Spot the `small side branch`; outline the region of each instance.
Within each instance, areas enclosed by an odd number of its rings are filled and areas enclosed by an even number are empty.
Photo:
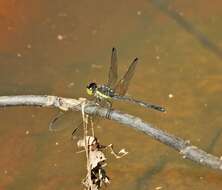
[[[187,141],[156,128],[150,124],[143,121],[139,118],[128,114],[123,113],[117,110],[113,110],[111,111],[92,102],[81,99],[77,100],[75,99],[52,96],[24,95],[19,96],[0,96],[0,107],[9,106],[30,106],[53,107],[58,108],[64,111],[70,110],[77,111],[81,111],[81,104],[84,102],[86,103],[84,111],[88,114],[96,114],[101,117],[106,118],[108,112],[109,119],[116,121],[121,124],[123,124],[140,131],[163,143],[180,152],[183,158],[186,158],[196,162],[202,165],[207,166],[213,169],[222,170],[222,161],[220,158],[210,154],[192,145]]]

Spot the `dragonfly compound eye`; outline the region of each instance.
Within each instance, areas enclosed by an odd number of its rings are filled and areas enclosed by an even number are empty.
[[[86,90],[88,95],[93,95],[95,92],[97,88],[97,87],[96,83],[89,83],[91,84],[87,85]]]

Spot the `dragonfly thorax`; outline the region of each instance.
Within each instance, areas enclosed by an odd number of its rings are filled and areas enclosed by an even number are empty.
[[[115,94],[114,90],[109,87],[105,85],[99,85],[96,90],[94,95],[98,98],[101,99],[108,99],[112,98]]]

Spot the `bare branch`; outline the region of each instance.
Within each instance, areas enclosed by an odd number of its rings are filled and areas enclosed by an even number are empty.
[[[109,119],[116,121],[119,123],[123,124],[140,131],[163,143],[180,152],[183,158],[186,158],[196,162],[202,165],[204,165],[214,169],[222,170],[222,161],[219,157],[209,154],[202,150],[190,144],[189,142],[156,128],[150,124],[143,121],[139,118],[128,114],[123,113],[117,110],[113,110],[111,111],[94,103],[94,102],[87,101],[85,107],[84,111],[88,114],[96,114],[101,117],[106,118],[107,114],[110,116]],[[78,99],[80,100],[73,99],[54,96],[50,96],[26,95],[19,96],[0,96],[0,107],[9,106],[32,106],[51,107],[55,107],[60,109],[64,111],[71,110],[81,111],[81,103],[86,99]]]

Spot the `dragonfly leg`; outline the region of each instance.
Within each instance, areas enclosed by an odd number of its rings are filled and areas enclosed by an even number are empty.
[[[100,105],[102,103],[102,99],[98,98],[96,98],[95,101],[95,103]]]
[[[107,108],[108,110],[105,117],[108,119],[110,119],[110,114],[112,110],[112,102],[110,100],[106,99],[104,99],[96,98],[95,101],[97,103],[101,106]]]
[[[106,114],[106,118],[109,119],[110,119],[110,117],[112,110],[112,102],[108,100],[107,99],[106,103],[108,106],[108,110]]]

